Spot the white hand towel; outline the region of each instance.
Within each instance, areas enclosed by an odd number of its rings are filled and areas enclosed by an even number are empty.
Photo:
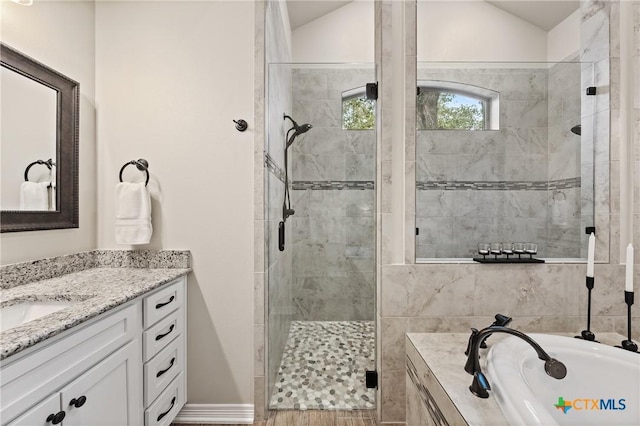
[[[116,185],[116,218],[115,229],[116,243],[121,244],[149,244],[152,234],[151,213],[151,202],[150,195],[144,183],[139,183],[121,182]]]
[[[20,210],[37,211],[49,209],[49,196],[48,187],[51,182],[34,182],[26,181],[21,184],[20,191]]]

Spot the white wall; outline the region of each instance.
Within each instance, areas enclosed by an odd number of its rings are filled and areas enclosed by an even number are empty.
[[[34,58],[80,83],[79,183],[79,229],[73,229],[7,233],[0,234],[0,265],[90,250],[96,247],[96,190],[95,109],[94,92],[95,88],[94,3],[90,1],[57,2],[53,1],[37,1],[31,6],[27,7],[3,0],[0,4],[0,39],[5,43]]]
[[[578,9],[555,27],[548,32],[547,39],[547,57],[549,62],[558,62],[569,58],[579,52],[580,48],[580,35],[581,13]]]
[[[323,16],[295,29],[292,33],[293,46],[292,57],[293,62],[374,62],[374,2],[370,0],[356,0]]]
[[[188,403],[250,404],[253,400],[253,141],[254,3],[246,1],[166,2],[97,2],[96,7],[96,93],[98,117],[98,201],[99,211],[98,244],[100,248],[130,248],[114,242],[114,190],[120,167],[131,159],[146,158],[150,163],[154,234],[149,248],[191,249],[193,257],[193,271],[188,281]],[[251,127],[244,133],[237,132],[231,119],[246,119]]]
[[[424,0],[417,3],[417,61],[547,61],[546,47],[547,41],[545,31],[484,1],[442,1]]]

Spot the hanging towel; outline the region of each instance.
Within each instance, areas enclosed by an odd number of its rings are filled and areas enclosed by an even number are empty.
[[[49,208],[50,211],[57,211],[56,200],[56,186],[55,182],[51,182],[49,187],[48,188]]]
[[[49,193],[48,188],[51,182],[34,182],[26,181],[21,184],[20,191],[20,210],[36,211],[45,210],[49,210]]]
[[[150,195],[144,183],[119,182],[116,186],[116,218],[115,229],[116,243],[121,244],[149,244],[152,234],[151,213],[151,202]]]

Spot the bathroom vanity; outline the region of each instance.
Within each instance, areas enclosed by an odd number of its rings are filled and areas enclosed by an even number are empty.
[[[0,314],[4,322],[21,320],[9,309],[13,306],[23,307],[27,317],[0,333],[1,354],[0,369],[0,419],[2,425],[60,424],[65,425],[169,425],[186,402],[186,276],[190,268],[130,268],[95,267],[65,275],[4,289],[0,301]]]

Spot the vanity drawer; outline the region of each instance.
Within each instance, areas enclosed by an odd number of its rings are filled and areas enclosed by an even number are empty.
[[[184,279],[178,279],[167,287],[144,298],[143,303],[143,315],[144,321],[143,325],[145,329],[151,326],[165,316],[183,305],[184,297]]]
[[[181,372],[167,387],[153,404],[145,411],[144,418],[145,426],[155,425],[164,426],[169,426],[185,403],[185,383],[183,374]]]
[[[149,406],[156,398],[177,375],[184,370],[184,351],[183,336],[179,336],[152,359],[148,362],[144,364],[144,393],[145,407]]]
[[[143,333],[143,358],[144,362],[148,361],[152,358],[163,348],[177,337],[183,333],[184,329],[184,317],[183,310],[180,309],[170,314]]]

